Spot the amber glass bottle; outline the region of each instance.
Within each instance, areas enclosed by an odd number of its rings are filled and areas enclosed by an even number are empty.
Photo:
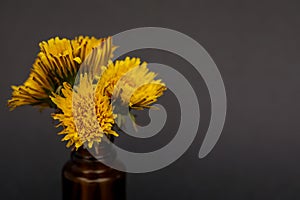
[[[108,145],[101,145],[96,156],[91,154],[89,151],[81,147],[77,151],[73,150],[71,154],[71,160],[67,162],[63,168],[62,174],[63,186],[63,200],[126,200],[125,179],[125,173],[114,169],[102,164],[101,160],[108,159],[115,159],[114,152]]]

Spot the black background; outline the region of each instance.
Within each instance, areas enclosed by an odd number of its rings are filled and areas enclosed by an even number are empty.
[[[5,103],[10,97],[10,85],[20,84],[27,78],[30,68],[39,49],[38,42],[56,36],[72,38],[78,35],[92,35],[98,37],[113,35],[125,30],[138,27],[153,26],[171,28],[189,35],[203,45],[213,58],[221,73],[225,84],[228,100],[228,110],[226,122],[221,138],[211,153],[203,159],[197,159],[198,152],[209,122],[210,110],[209,96],[201,76],[194,73],[191,66],[176,56],[160,51],[150,51],[132,52],[148,61],[155,61],[170,65],[183,73],[192,84],[199,98],[202,118],[197,138],[185,154],[173,164],[159,171],[143,174],[129,174],[127,188],[129,200],[147,199],[231,199],[300,199],[300,157],[300,130],[299,119],[300,99],[299,78],[300,69],[299,50],[300,38],[299,15],[300,1],[243,1],[239,0],[219,1],[214,0],[184,1],[160,1],[156,0],[146,1],[48,1],[28,0],[26,1],[1,1],[0,5],[1,35],[0,39],[1,73],[1,134],[0,157],[1,175],[0,198],[4,200],[61,199],[60,173],[63,165],[69,157],[69,152],[56,134],[57,130],[53,127],[54,123],[49,115],[52,110],[47,110],[41,113],[30,107],[19,108],[10,113]],[[176,127],[171,122],[151,145],[145,145],[145,149],[160,147],[171,139]],[[126,143],[124,138],[120,143],[137,150],[143,146],[141,141]],[[170,92],[159,101],[163,103],[174,102],[173,107],[176,111],[176,102]]]

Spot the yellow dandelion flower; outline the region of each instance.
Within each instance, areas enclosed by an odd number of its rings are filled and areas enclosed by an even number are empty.
[[[116,63],[109,62],[109,63],[106,69],[102,74],[96,89],[96,93],[104,95],[118,99],[119,98],[124,104],[128,104],[131,108],[139,110],[145,108],[149,108],[151,104],[157,101],[157,98],[161,96],[166,89],[165,84],[160,80],[155,80],[157,74],[148,70],[146,62],[141,63],[140,58],[131,58],[127,57],[125,60],[119,61],[114,62]]]
[[[55,106],[49,97],[53,92],[59,94],[63,83],[66,82],[73,86],[75,77],[80,66],[92,49],[100,45],[100,44],[107,39],[97,39],[93,37],[86,37],[80,36],[73,40],[69,40],[65,38],[61,39],[57,37],[51,39],[46,42],[44,41],[39,44],[40,48],[40,52],[37,57],[33,65],[28,79],[24,83],[23,85],[17,86],[12,86],[13,91],[12,94],[12,98],[8,101],[8,105],[12,110],[19,106],[28,105],[38,105],[41,107],[55,107]],[[110,44],[109,48],[110,49],[103,54],[102,60],[106,61],[112,57],[112,53],[115,48]]]
[[[61,113],[52,114],[53,118],[61,122],[57,125],[65,128],[58,134],[66,134],[62,141],[68,141],[67,147],[74,145],[77,149],[81,146],[86,143],[90,149],[93,145],[93,144],[100,141],[104,134],[111,134],[115,136],[119,135],[111,129],[114,122],[115,115],[114,117],[108,97],[98,95],[94,96],[94,86],[86,74],[84,75],[80,74],[80,84],[77,85],[72,89],[70,84],[64,82],[62,90],[63,97],[54,93],[51,99],[56,105],[58,109],[60,109]]]

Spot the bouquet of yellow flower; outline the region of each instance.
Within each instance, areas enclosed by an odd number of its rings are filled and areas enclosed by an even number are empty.
[[[127,58],[123,60],[112,61],[114,51],[117,47],[113,45],[111,37],[98,39],[91,37],[87,37],[79,36],[72,40],[65,38],[61,39],[57,37],[40,43],[40,51],[31,69],[31,72],[27,80],[21,86],[12,86],[12,98],[8,101],[8,105],[12,110],[19,106],[28,105],[37,106],[41,108],[54,107],[55,111],[52,115],[53,119],[58,120],[63,129],[59,134],[65,135],[61,141],[67,141],[66,146],[78,148],[85,144],[90,148],[97,143],[101,142],[101,138],[105,135],[119,136],[114,129],[115,119],[122,114],[114,113],[113,101],[119,101],[123,105],[127,106],[131,109],[139,110],[150,107],[163,93],[166,89],[165,84],[160,80],[156,79],[157,74],[148,70],[146,62],[141,62],[139,58]]]

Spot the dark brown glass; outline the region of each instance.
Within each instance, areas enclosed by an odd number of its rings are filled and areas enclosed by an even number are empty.
[[[62,174],[63,186],[63,200],[125,200],[126,196],[125,183],[126,185],[125,173],[114,169],[109,167],[99,162],[105,159],[115,159],[114,151],[106,145],[102,145],[100,149],[97,150],[97,154],[95,157],[90,154],[89,151],[83,148],[80,148],[76,151],[72,151],[71,156],[71,160],[67,162],[63,168]]]

